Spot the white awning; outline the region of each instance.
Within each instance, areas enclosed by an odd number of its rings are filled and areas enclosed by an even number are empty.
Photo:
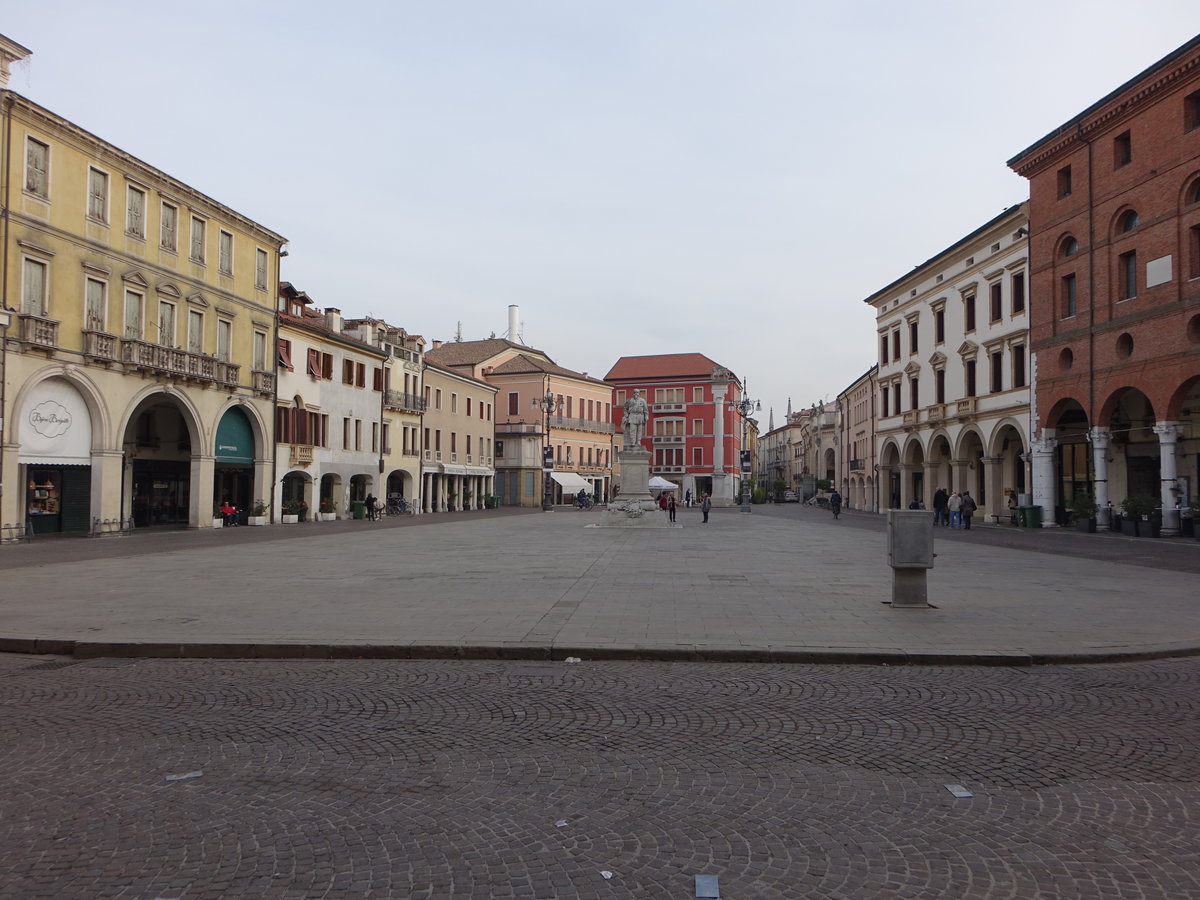
[[[649,479],[648,487],[652,490],[669,491],[678,490],[678,485],[667,480],[659,476],[654,476]]]
[[[590,490],[592,487],[591,483],[585,480],[576,473],[552,471],[551,476],[554,481],[561,485],[566,493],[577,493],[581,490]]]

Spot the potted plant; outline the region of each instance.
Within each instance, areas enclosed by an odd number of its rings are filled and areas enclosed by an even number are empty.
[[[263,526],[267,524],[267,508],[262,500],[256,500],[250,511],[247,519],[247,523],[252,526]]]
[[[336,514],[333,503],[332,498],[324,498],[320,501],[318,517],[318,521],[332,521],[336,520]]]
[[[1070,508],[1075,521],[1076,530],[1086,533],[1096,533],[1096,516],[1098,507],[1090,493],[1080,491],[1076,493],[1072,499]]]
[[[221,510],[220,504],[214,504],[212,524],[212,528],[217,529],[224,527],[224,516]]]
[[[284,524],[295,524],[299,522],[301,505],[302,501],[294,499],[284,500],[282,507],[282,520]]]
[[[462,493],[463,501],[463,509],[469,507],[473,494],[472,490],[469,488],[464,488]]]
[[[1151,537],[1157,537],[1157,527],[1151,520],[1151,515],[1155,512],[1157,505],[1153,497],[1146,495],[1136,495],[1122,500],[1121,505],[1123,516],[1121,528],[1123,533],[1130,536]]]
[[[447,511],[455,511],[457,508],[457,493],[452,491],[448,493]]]

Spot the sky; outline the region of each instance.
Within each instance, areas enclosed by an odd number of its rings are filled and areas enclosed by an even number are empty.
[[[875,363],[874,311],[862,301],[1028,195],[1027,185],[1004,162],[1200,32],[1200,2],[1184,0],[1012,0],[1006,3],[767,0],[401,0],[336,3],[208,0],[194,4],[110,0],[41,0],[12,6],[0,18],[0,32],[34,52],[12,72],[9,87],[289,239],[281,277],[349,317],[375,315],[431,341],[507,337],[509,304],[519,304],[524,344],[546,351],[558,364],[602,378],[620,356],[700,352],[733,371],[762,406],[759,422],[834,396]]]

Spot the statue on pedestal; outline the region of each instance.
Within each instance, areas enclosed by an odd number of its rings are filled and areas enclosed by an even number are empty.
[[[641,396],[642,390],[635,390],[632,396],[626,400],[623,406],[624,414],[622,424],[624,435],[623,449],[640,449],[642,440],[645,435],[648,413],[648,408],[646,402]]]

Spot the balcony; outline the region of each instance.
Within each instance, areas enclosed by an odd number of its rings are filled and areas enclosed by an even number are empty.
[[[134,339],[124,339],[122,343],[122,361],[134,369],[179,379],[218,384],[233,387],[239,384],[240,366],[205,355]]]
[[[104,363],[118,362],[120,357],[119,346],[119,339],[116,335],[94,330],[83,330],[84,342],[84,355],[92,360]]]
[[[960,416],[974,414],[976,411],[976,398],[971,397],[957,401],[956,406],[956,414]]]
[[[686,437],[681,435],[659,435],[657,434],[652,436],[653,443],[656,445],[679,444],[684,444],[686,441]]]
[[[54,351],[58,345],[58,330],[59,322],[45,317],[31,314],[19,314],[20,325],[19,340],[36,348]]]
[[[656,413],[681,412],[685,411],[685,403],[681,402],[677,403],[655,403],[650,406],[651,411]]]
[[[612,423],[598,421],[581,418],[568,417],[557,415],[551,417],[550,422],[552,427],[581,431],[610,434],[614,431]]]
[[[427,404],[423,397],[418,395],[389,389],[384,394],[384,405],[390,409],[419,414],[426,411]]]
[[[936,404],[928,408],[927,413],[927,420],[930,422],[937,422],[943,420],[946,415],[946,408],[945,404]]]
[[[266,395],[273,395],[275,388],[275,373],[256,370],[252,372],[252,385],[254,390],[259,393]]]
[[[313,445],[301,444],[293,444],[289,446],[289,467],[302,467],[306,468],[312,464],[313,460]]]
[[[865,460],[861,459],[852,459],[849,463],[849,471],[861,471],[865,469]]]
[[[903,412],[902,419],[903,425],[908,426],[913,426],[917,424],[919,419],[919,413],[915,410],[911,410]]]

